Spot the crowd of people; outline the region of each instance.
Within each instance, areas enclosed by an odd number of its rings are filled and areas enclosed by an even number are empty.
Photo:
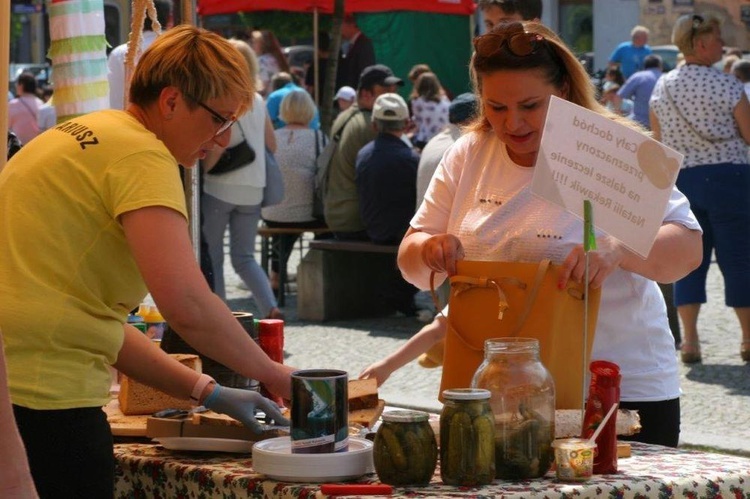
[[[406,76],[412,91],[405,100],[398,92],[407,82],[377,60],[373,45],[350,14],[344,20],[335,99],[336,116],[329,134],[320,129],[320,113],[315,100],[320,80],[289,67],[271,30],[253,29],[244,39],[227,39],[199,28],[170,25],[169,2],[155,1],[163,34],[158,36],[148,18],[130,80],[125,46],[114,48],[109,57],[111,109],[82,116],[52,132],[33,75],[21,74],[9,107],[10,127],[22,145],[0,176],[0,292],[6,299],[0,312],[12,406],[5,389],[5,364],[0,361],[0,433],[16,460],[0,474],[0,492],[13,491],[24,497],[58,497],[57,483],[77,477],[77,488],[107,497],[113,482],[112,438],[100,407],[109,401],[110,366],[173,395],[200,403],[257,427],[253,412],[256,406],[283,424],[277,405],[256,393],[224,387],[174,361],[124,320],[148,290],[171,327],[199,351],[288,398],[292,367],[272,362],[247,335],[224,302],[224,237],[228,229],[231,265],[253,295],[261,317],[285,318],[275,298],[279,272],[298,235],[275,235],[277,255],[267,276],[254,257],[258,226],[326,229],[336,240],[399,246],[398,266],[382,298],[404,315],[418,315],[416,293],[430,287],[431,274],[443,281],[455,274],[460,259],[526,261],[547,257],[562,265],[561,282],[585,276],[580,219],[531,195],[530,186],[550,97],[562,98],[657,139],[686,155],[649,257],[641,259],[613,237],[597,231],[597,249],[590,255],[591,286],[603,288],[592,358],[616,361],[622,372],[621,407],[639,410],[643,429],[634,439],[676,447],[679,436],[679,379],[675,343],[685,363],[701,361],[697,322],[713,250],[725,279],[727,305],[735,309],[742,332],[740,355],[750,362],[750,300],[745,279],[750,278],[750,175],[747,171],[750,136],[750,62],[735,59],[726,73],[711,67],[723,57],[720,22],[712,16],[683,15],[674,26],[673,39],[684,55],[684,64],[666,74],[648,46],[648,30],[640,26],[614,51],[604,92],[597,96],[583,66],[560,38],[541,23],[542,1],[478,0],[488,33],[474,39],[469,71],[475,91],[453,96],[427,64],[416,64]],[[382,384],[396,369],[438,344],[445,334],[447,307],[399,350],[361,372]],[[200,265],[193,258],[179,167],[191,168],[201,167],[201,235],[208,259]],[[267,194],[274,166],[280,171],[284,198],[271,203]],[[668,305],[675,280],[674,303],[684,328],[684,340],[676,338]],[[491,211],[478,200],[491,195],[504,201]],[[539,231],[553,226],[560,237],[539,239]],[[94,146],[80,142],[81,129],[98,139]],[[332,57],[324,41],[317,56],[323,60]],[[322,196],[322,214],[314,208],[317,192]]]

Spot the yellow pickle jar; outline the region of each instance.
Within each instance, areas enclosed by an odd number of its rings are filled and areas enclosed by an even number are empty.
[[[488,390],[467,388],[465,389],[449,389],[442,392],[444,404],[440,417],[440,465],[441,477],[444,484],[460,486],[479,486],[491,483],[495,477],[495,431],[493,414],[489,402],[491,394]]]
[[[375,469],[381,482],[397,486],[426,486],[430,481],[436,468],[438,451],[435,435],[429,423],[429,414],[421,411],[405,410],[396,410],[387,412],[382,415],[382,422],[375,436],[373,452],[373,457]]]
[[[538,340],[533,338],[510,337],[485,340],[485,358],[475,373],[471,387],[487,389],[491,394],[490,402],[495,422],[495,477],[507,480],[517,480],[541,477],[548,472],[554,460],[553,442],[555,433],[555,389],[552,377],[540,360]]]

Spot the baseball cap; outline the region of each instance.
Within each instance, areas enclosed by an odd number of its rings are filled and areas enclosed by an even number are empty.
[[[394,85],[403,86],[403,80],[395,76],[389,67],[381,64],[375,64],[365,68],[360,75],[358,84],[358,88],[372,88],[372,86],[377,85],[385,86]]]
[[[372,114],[373,119],[388,121],[396,121],[407,120],[409,117],[409,112],[405,101],[400,95],[393,93],[387,93],[379,95],[374,104]]]
[[[334,98],[335,101],[340,98],[349,101],[353,101],[356,97],[356,91],[352,87],[348,86],[343,86],[339,88]]]
[[[478,101],[474,93],[464,93],[455,97],[451,102],[449,106],[449,122],[453,124],[457,124],[465,122],[473,118],[477,115],[478,107]]]

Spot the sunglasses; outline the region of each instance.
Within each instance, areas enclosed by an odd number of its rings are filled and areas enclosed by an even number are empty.
[[[698,29],[702,26],[705,21],[705,20],[702,16],[695,14],[692,16],[691,33],[691,41],[696,36]]]
[[[216,131],[214,136],[218,136],[222,134],[228,130],[234,123],[238,119],[234,114],[230,118],[226,118],[216,111],[204,103],[196,99],[188,97],[195,102],[201,107],[211,114],[215,123],[219,124],[218,130]]]
[[[536,53],[543,48],[546,41],[542,35],[520,31],[510,35],[492,32],[482,35],[474,39],[473,43],[476,53],[482,57],[491,57],[498,54],[505,45],[511,53],[518,57],[525,57]]]

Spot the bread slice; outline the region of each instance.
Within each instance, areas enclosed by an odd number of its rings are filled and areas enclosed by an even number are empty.
[[[580,436],[582,427],[581,416],[581,411],[573,409],[557,409],[555,416],[555,438],[577,437]],[[637,411],[625,409],[618,409],[616,416],[616,434],[626,436],[635,434],[641,431],[640,417]]]
[[[358,424],[371,429],[381,416],[385,406],[385,400],[379,399],[375,407],[355,410],[349,412],[348,416],[349,424]]]
[[[349,412],[356,411],[362,409],[375,408],[378,404],[378,391],[377,380],[373,378],[363,379],[350,380],[348,383],[348,404]]]
[[[178,399],[156,389],[122,375],[120,391],[118,397],[120,408],[124,415],[137,415],[152,414],[158,411],[171,408],[178,409],[190,409],[192,406],[189,400]],[[174,359],[198,372],[202,372],[202,364],[199,356],[192,354],[170,354]]]
[[[200,425],[221,426],[235,426],[240,427],[244,426],[241,422],[227,415],[208,410],[208,411],[200,413],[193,413],[192,418],[192,424]]]

